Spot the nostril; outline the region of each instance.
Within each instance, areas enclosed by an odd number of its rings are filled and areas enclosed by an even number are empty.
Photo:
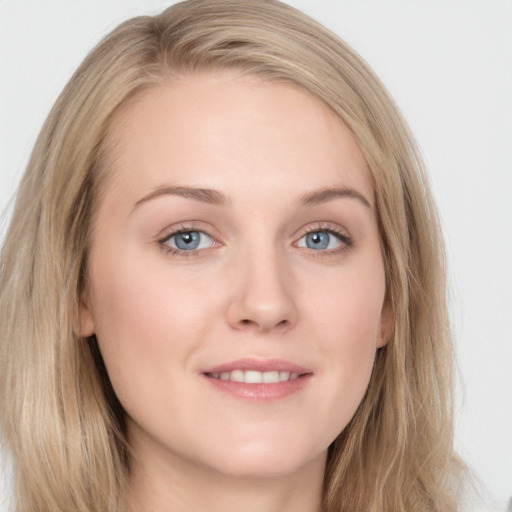
[[[253,320],[245,318],[240,320],[238,326],[245,328],[255,328],[259,330],[267,330],[272,327],[272,326],[268,326]],[[272,324],[273,328],[284,329],[288,327],[291,323],[286,319],[284,319],[275,324]]]

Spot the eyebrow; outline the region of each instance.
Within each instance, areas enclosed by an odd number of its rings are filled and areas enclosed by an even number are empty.
[[[371,208],[371,204],[361,193],[354,189],[346,187],[335,187],[331,188],[323,188],[309,192],[303,196],[299,201],[299,205],[304,206],[315,206],[339,198],[349,198],[359,200],[362,204],[368,208]]]
[[[161,196],[169,195],[182,197],[195,200],[209,204],[221,206],[227,205],[232,201],[224,194],[216,190],[186,186],[164,186],[156,189],[147,194],[135,203],[134,209],[144,203]],[[338,198],[349,198],[359,200],[366,208],[371,208],[371,204],[361,193],[354,189],[346,187],[332,187],[328,188],[323,188],[311,191],[302,196],[297,202],[299,206],[305,206],[310,207],[325,203]]]
[[[224,194],[216,190],[185,186],[164,186],[156,189],[146,195],[136,202],[134,206],[134,209],[142,204],[160,196],[169,195],[177,196],[195,200],[215,205],[225,205],[230,202]]]

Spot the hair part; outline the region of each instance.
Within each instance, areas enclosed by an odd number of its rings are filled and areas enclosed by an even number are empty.
[[[339,38],[297,10],[273,0],[191,0],[174,5],[155,17],[138,17],[121,24],[92,51],[71,78],[46,121],[20,185],[12,220],[1,254],[0,322],[2,326],[0,349],[3,370],[0,380],[0,415],[4,444],[13,453],[16,512],[121,511],[129,469],[129,450],[125,437],[123,411],[112,389],[94,338],[82,339],[73,334],[87,272],[87,256],[95,214],[114,153],[109,129],[118,112],[142,91],[196,72],[230,69],[274,82],[293,84],[320,99],[348,126],[362,150],[373,179],[386,276],[386,305],[394,316],[394,330],[388,345],[378,350],[369,388],[352,421],[330,446],[324,484],[324,511],[447,511],[457,510],[457,476],[461,465],[453,454],[451,376],[452,349],[446,308],[444,254],[437,215],[419,153],[403,118],[382,84],[362,59]]]

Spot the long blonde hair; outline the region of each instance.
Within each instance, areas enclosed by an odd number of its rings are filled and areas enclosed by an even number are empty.
[[[394,332],[388,345],[378,351],[369,388],[354,418],[329,448],[324,487],[323,512],[455,511],[459,463],[452,449],[451,343],[446,307],[443,249],[437,217],[418,150],[400,113],[383,86],[362,59],[340,39],[297,10],[273,0],[192,0],[174,5],[156,17],[138,17],[121,24],[90,53],[64,89],[44,125],[19,188],[12,220],[1,254],[0,325],[0,417],[4,444],[13,456],[16,512],[120,512],[129,469],[129,452],[124,435],[123,412],[113,392],[94,339],[80,339],[73,334],[85,274],[91,222],[106,173],[107,135],[117,110],[142,90],[196,70],[232,68],[271,81],[294,84],[322,100],[351,129],[366,159],[373,178],[387,282],[387,304],[394,314]]]

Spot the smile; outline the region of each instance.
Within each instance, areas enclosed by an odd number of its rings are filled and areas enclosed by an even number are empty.
[[[296,372],[282,371],[270,371],[264,372],[252,370],[243,370],[237,369],[229,372],[225,372],[207,373],[206,375],[215,379],[219,379],[224,381],[243,382],[249,384],[269,384],[283,382],[297,379],[300,375]]]
[[[232,397],[252,402],[264,402],[278,400],[299,392],[307,386],[313,376],[313,371],[283,359],[262,359],[249,357],[211,368],[203,372],[204,377],[213,388]]]

